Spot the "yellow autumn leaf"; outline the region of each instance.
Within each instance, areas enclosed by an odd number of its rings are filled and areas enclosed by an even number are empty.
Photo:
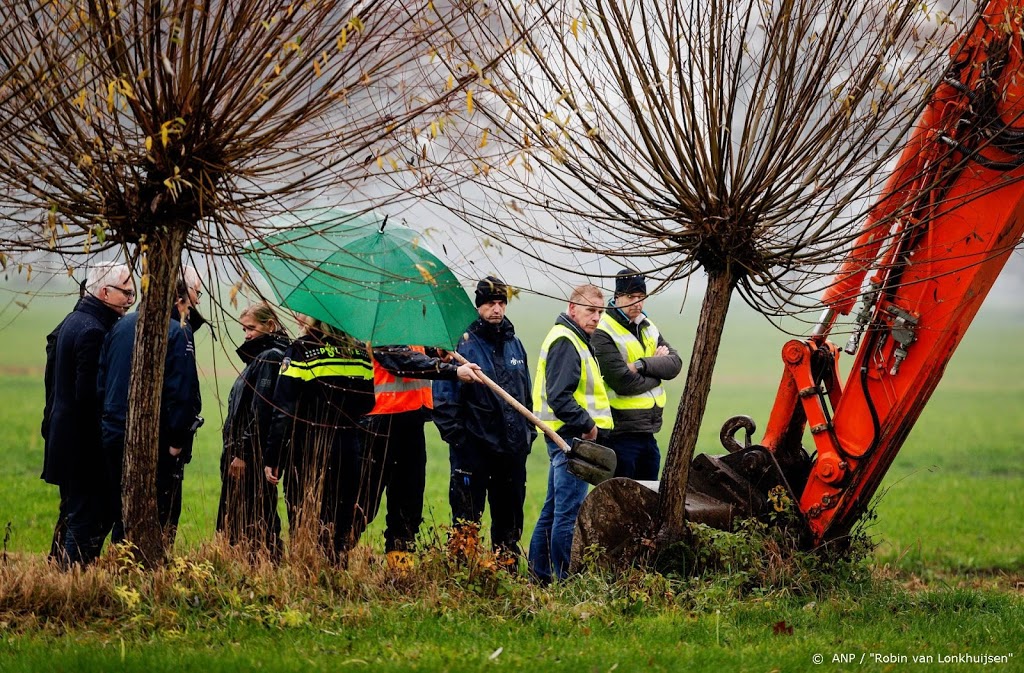
[[[418,263],[415,266],[422,276],[426,282],[432,285],[437,285],[437,281],[433,273],[427,268],[423,265]]]
[[[466,101],[467,105],[467,112],[471,115],[474,111],[473,93],[471,89],[467,91]]]
[[[574,38],[578,38],[578,34],[579,22],[577,18],[574,18],[571,23],[570,30]]]
[[[489,129],[484,129],[479,146],[477,147],[481,148],[485,147],[488,143]]]

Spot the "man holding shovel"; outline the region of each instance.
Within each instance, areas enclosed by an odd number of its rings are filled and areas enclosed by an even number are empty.
[[[598,363],[591,349],[590,338],[596,329],[604,310],[603,292],[594,285],[584,285],[574,289],[569,301],[567,312],[560,315],[542,344],[533,391],[534,412],[570,444],[573,439],[598,440],[614,427],[609,399]],[[567,577],[577,513],[587,493],[587,482],[569,472],[570,455],[549,438],[547,442],[550,464],[546,498],[530,544],[529,561],[531,574],[543,583]]]
[[[451,472],[449,495],[454,527],[458,528],[465,523],[479,524],[486,502],[490,502],[492,546],[501,564],[513,570],[521,553],[519,545],[523,530],[527,456],[536,433],[531,423],[493,391],[484,386],[464,385],[458,381],[436,380],[433,385],[434,421],[442,437],[450,446]],[[478,282],[474,298],[479,317],[470,325],[457,347],[457,352],[466,359],[479,364],[484,374],[522,404],[529,404],[531,385],[525,349],[505,313],[511,289],[498,278],[490,276]]]

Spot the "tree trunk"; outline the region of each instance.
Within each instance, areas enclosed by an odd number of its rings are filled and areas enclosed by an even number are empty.
[[[660,487],[660,501],[658,521],[658,551],[664,550],[667,546],[684,538],[686,532],[685,519],[685,494],[688,482],[689,471],[711,387],[711,382],[735,280],[728,269],[709,275],[707,289],[703,300],[685,385],[670,440]]]
[[[126,539],[135,545],[144,563],[151,567],[160,563],[166,558],[165,544],[158,518],[156,491],[156,476],[160,430],[160,418],[170,310],[176,298],[175,287],[181,272],[181,255],[188,229],[173,222],[167,229],[149,240],[143,263],[143,275],[149,274],[142,293],[131,368],[123,462],[122,501]]]

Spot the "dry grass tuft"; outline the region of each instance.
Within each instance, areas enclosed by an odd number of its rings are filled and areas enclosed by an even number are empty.
[[[63,571],[40,555],[10,555],[0,565],[0,621],[6,629],[31,630],[42,627],[65,631],[84,622],[101,629],[105,624],[113,628],[135,625],[141,627],[180,628],[192,621],[247,620],[278,627],[295,626],[326,618],[350,621],[366,614],[367,604],[418,602],[428,605],[459,605],[471,600],[530,593],[529,584],[479,545],[478,537],[457,538],[455,548],[439,543],[446,533],[438,532],[415,553],[413,567],[398,571],[389,567],[384,557],[366,546],[356,547],[343,562],[326,558],[314,545],[296,545],[277,563],[269,554],[234,547],[219,538],[186,555],[173,557],[164,566],[150,570],[142,566],[129,546],[111,546],[93,566]]]

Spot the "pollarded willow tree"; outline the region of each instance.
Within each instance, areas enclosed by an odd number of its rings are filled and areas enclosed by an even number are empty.
[[[472,159],[460,164],[453,149],[445,166],[479,185],[479,198],[447,203],[473,226],[505,244],[543,259],[541,244],[610,258],[632,265],[666,285],[701,272],[706,285],[683,394],[667,454],[661,490],[659,539],[670,544],[685,533],[684,501],[689,467],[705,408],[725,320],[734,293],[765,314],[791,311],[823,286],[823,273],[852,247],[862,217],[882,185],[900,145],[949,62],[949,49],[971,10],[949,2],[941,11],[914,1],[864,0],[706,0],[573,0],[554,9],[528,6],[513,17],[538,16],[541,22],[491,76],[490,95],[478,97],[477,113],[466,124],[474,141],[460,149]],[[564,264],[559,270],[578,274],[580,269]]]
[[[6,265],[42,252],[61,256],[70,266],[101,253],[131,261],[137,270],[141,304],[134,354],[124,462],[123,514],[128,537],[150,562],[164,555],[156,513],[154,480],[168,314],[184,254],[238,256],[244,243],[257,237],[264,218],[327,188],[343,193],[355,187],[378,157],[387,156],[394,132],[409,123],[428,124],[435,109],[475,84],[483,70],[479,64],[445,65],[433,55],[459,39],[461,9],[444,3],[369,0],[365,2],[248,0],[148,0],[10,4],[0,20],[0,125],[0,211],[0,252]]]

